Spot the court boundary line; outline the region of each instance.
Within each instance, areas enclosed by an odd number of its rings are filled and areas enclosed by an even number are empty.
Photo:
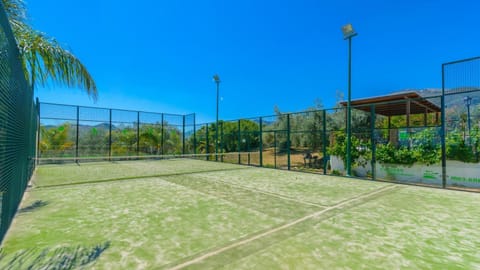
[[[220,180],[214,180],[225,184],[240,188],[248,191],[255,192],[286,200],[295,202],[307,205],[323,208],[328,208],[329,206],[330,205],[325,205],[314,203],[312,202],[299,200],[295,198],[289,197],[281,194],[260,190],[261,189],[252,188],[238,184],[232,183],[226,181]]]
[[[267,231],[256,235],[246,239],[233,243],[216,250],[211,251],[195,258],[182,263],[168,269],[170,270],[179,270],[194,264],[232,249],[249,243],[262,238],[283,230],[287,229],[307,220],[317,217],[323,214],[342,207],[352,202],[371,197],[377,194],[391,190],[392,190],[398,187],[397,185],[388,185],[390,186],[383,187],[376,190],[350,199],[336,204],[316,212],[310,214],[303,217],[282,225],[271,229]]]

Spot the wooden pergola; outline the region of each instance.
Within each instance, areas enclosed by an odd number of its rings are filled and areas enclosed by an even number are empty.
[[[424,114],[424,125],[427,126],[427,115],[430,113],[435,113],[435,122],[439,124],[439,115],[441,111],[441,108],[424,97],[421,96],[418,92],[412,91],[408,91],[389,95],[353,100],[351,102],[351,108],[367,112],[371,112],[373,108],[375,114],[387,116],[389,120],[389,129],[390,127],[390,118],[393,116],[400,116],[405,115],[407,127],[411,127],[410,119],[410,115]],[[339,104],[346,107],[348,102],[344,101]]]

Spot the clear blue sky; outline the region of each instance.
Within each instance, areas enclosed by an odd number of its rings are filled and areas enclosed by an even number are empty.
[[[231,1],[138,0],[134,1],[92,0],[73,1],[57,0],[29,1],[27,5],[30,19],[35,28],[54,37],[77,55],[88,68],[97,82],[99,98],[96,104],[78,89],[66,89],[53,86],[37,89],[36,95],[44,102],[49,102],[175,113],[197,113],[197,122],[214,121],[216,95],[212,75],[218,73],[222,80],[220,87],[220,119],[229,119],[272,114],[275,104],[283,111],[299,111],[314,105],[315,99],[319,98],[326,107],[334,107],[336,91],[347,92],[347,42],[342,39],[341,26],[351,22],[359,35],[353,39],[352,99],[384,94],[404,89],[441,88],[441,63],[480,55],[479,0],[444,1],[440,0],[368,1],[321,1],[315,0],[267,1],[253,0]]]

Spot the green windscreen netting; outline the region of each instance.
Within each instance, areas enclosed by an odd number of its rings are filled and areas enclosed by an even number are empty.
[[[34,168],[36,127],[37,123],[37,113],[36,106],[33,100],[33,91],[26,81],[24,75],[17,46],[4,9],[0,1],[0,204],[0,240],[3,238],[14,216]]]

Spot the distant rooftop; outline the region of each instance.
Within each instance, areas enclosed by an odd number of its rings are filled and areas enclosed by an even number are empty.
[[[430,113],[436,112],[440,112],[441,108],[415,91],[407,91],[403,92],[399,92],[389,95],[352,100],[351,103],[352,108],[365,111],[370,113],[373,104],[375,107],[375,113],[380,115],[389,116]],[[346,107],[348,102],[344,101],[339,104]]]

